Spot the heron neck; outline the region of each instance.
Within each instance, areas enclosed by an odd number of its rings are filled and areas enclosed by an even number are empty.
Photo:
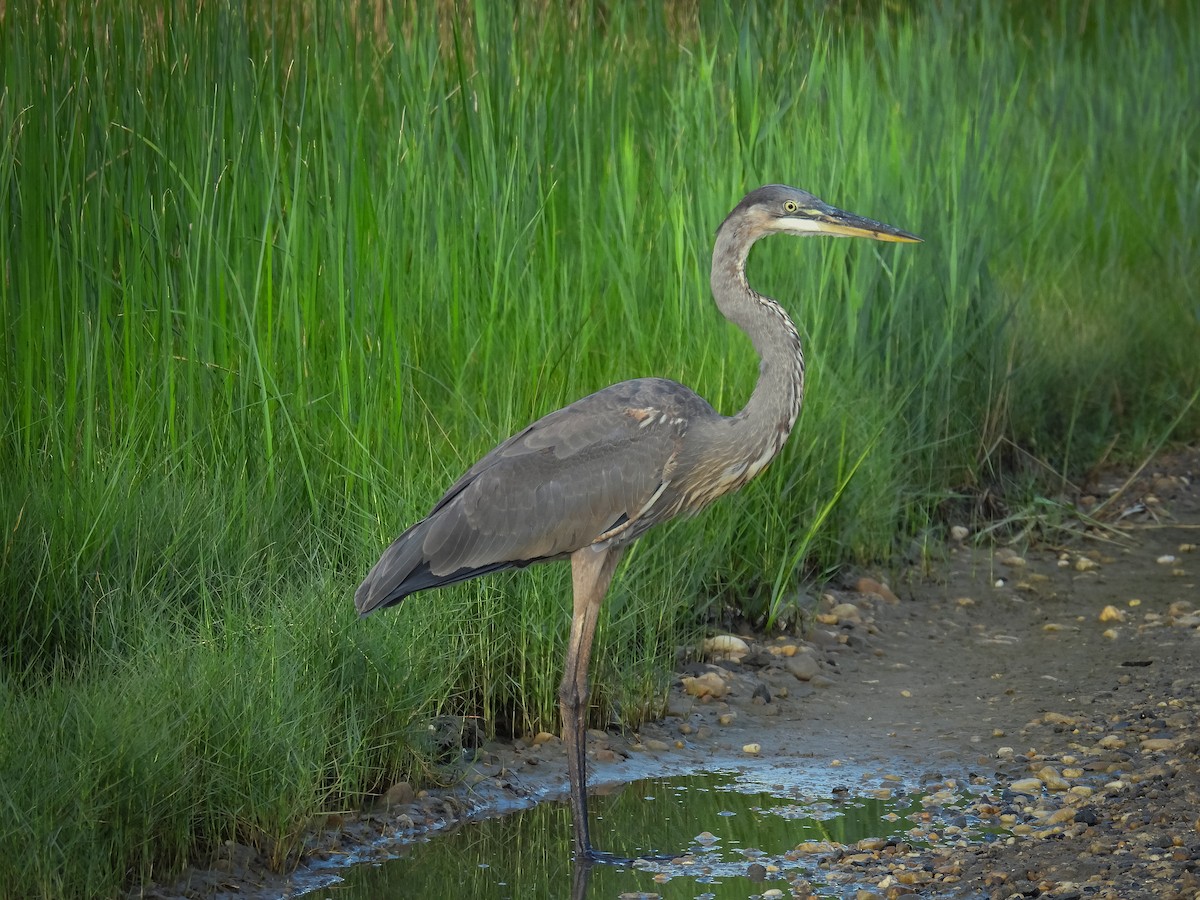
[[[739,434],[739,440],[755,460],[766,454],[763,464],[780,449],[794,427],[803,400],[804,380],[804,361],[801,343],[796,327],[786,312],[776,301],[753,290],[745,279],[745,263],[752,241],[741,240],[736,227],[719,232],[715,248],[711,282],[714,299],[725,317],[747,334],[760,358],[759,378],[747,404],[731,420]]]

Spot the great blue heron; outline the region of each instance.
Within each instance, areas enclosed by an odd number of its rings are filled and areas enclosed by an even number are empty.
[[[538,420],[496,447],[455,482],[426,517],[407,530],[388,547],[354,594],[360,615],[397,603],[416,591],[451,584],[500,570],[570,557],[572,567],[573,615],[559,699],[567,757],[576,858],[597,858],[589,840],[586,793],[585,718],[588,696],[587,672],[599,609],[624,549],[653,525],[681,515],[691,515],[754,478],[781,449],[796,421],[804,394],[804,363],[798,331],[782,306],[748,286],[744,268],[751,245],[760,238],[775,233],[864,237],[893,242],[915,242],[921,239],[897,228],[833,208],[805,191],[770,184],[748,194],[725,219],[717,232],[711,270],[711,291],[721,313],[749,336],[761,359],[759,379],[746,406],[733,417],[723,416],[691,389],[667,379],[643,378],[612,385]]]

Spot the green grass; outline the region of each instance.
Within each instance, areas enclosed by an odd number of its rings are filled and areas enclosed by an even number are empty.
[[[751,281],[792,309],[807,340],[810,396],[793,440],[761,480],[697,519],[649,537],[631,553],[606,606],[596,655],[596,721],[634,723],[658,710],[674,654],[718,603],[767,619],[806,577],[889,555],[948,496],[1013,474],[1005,448],[1018,447],[1065,475],[1084,470],[1112,445],[1125,458],[1197,433],[1200,194],[1195,113],[1200,18],[1188,4],[1094,4],[1045,14],[1042,5],[958,3],[918,13],[888,2],[869,12],[654,8],[611,2],[602,14],[534,4],[510,20],[493,3],[379,13],[370,4],[294,4],[264,14],[230,3],[55,5],[23,0],[0,11],[0,423],[0,816],[6,824],[0,895],[102,896],[202,861],[225,838],[252,843],[286,866],[314,812],[352,807],[395,780],[435,777],[424,728],[434,715],[467,715],[504,734],[557,728],[554,695],[569,612],[565,567],[545,567],[412,598],[397,613],[358,622],[349,598],[379,551],[481,453],[533,418],[611,382],[653,373],[687,382],[728,414],[746,401],[757,369],[748,342],[724,324],[708,300],[708,260],[714,228],[748,188],[779,180],[922,235],[920,247],[772,239],[754,251]]]

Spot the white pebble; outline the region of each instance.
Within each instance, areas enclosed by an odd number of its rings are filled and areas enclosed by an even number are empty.
[[[704,653],[711,654],[746,655],[750,649],[747,643],[740,638],[729,634],[723,634],[706,639],[703,643]]]

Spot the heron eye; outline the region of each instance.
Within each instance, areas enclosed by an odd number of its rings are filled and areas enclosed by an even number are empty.
[[[798,204],[793,200],[787,200],[784,204],[785,213],[792,214],[798,211]]]

